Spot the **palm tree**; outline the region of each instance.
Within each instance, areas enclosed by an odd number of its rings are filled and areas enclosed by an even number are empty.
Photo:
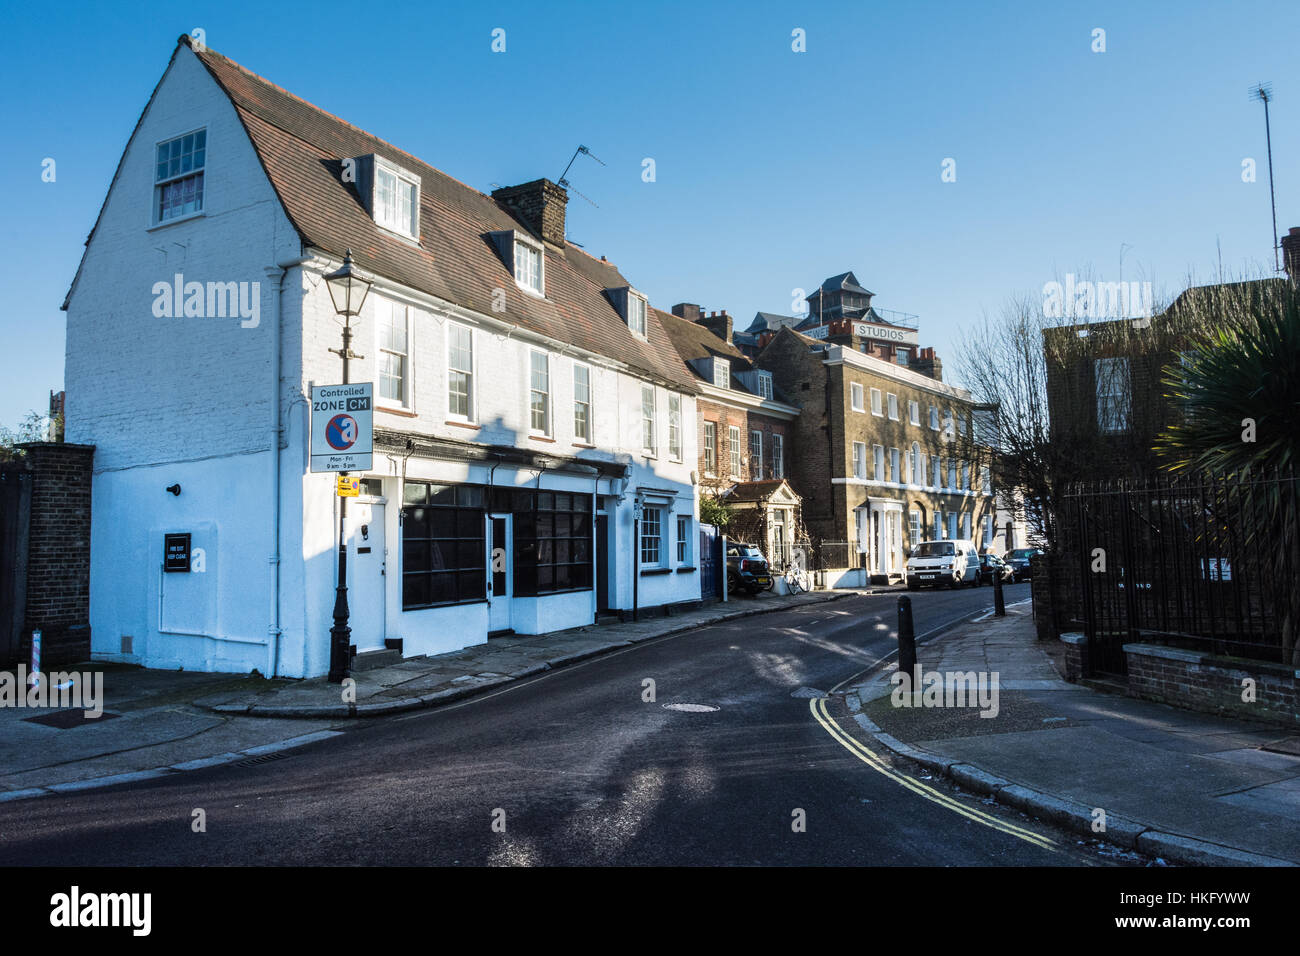
[[[1300,445],[1300,291],[1271,283],[1255,285],[1223,301],[1224,316],[1216,328],[1195,338],[1181,365],[1168,366],[1163,382],[1171,391],[1166,395],[1183,414],[1183,423],[1171,425],[1157,438],[1156,447],[1172,472],[1197,471],[1232,477],[1280,472],[1295,466]]]
[[[1218,300],[1219,321],[1212,331],[1195,336],[1180,362],[1167,367],[1163,379],[1169,399],[1183,420],[1164,429],[1155,442],[1156,450],[1173,474],[1200,473],[1222,481],[1229,502],[1235,491],[1247,549],[1261,558],[1261,595],[1273,606],[1280,625],[1283,660],[1300,667],[1300,642],[1296,641],[1300,617],[1300,600],[1295,583],[1300,566],[1300,521],[1295,470],[1300,443],[1300,290],[1277,281],[1234,287]]]

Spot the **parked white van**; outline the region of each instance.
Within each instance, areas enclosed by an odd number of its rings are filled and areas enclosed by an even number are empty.
[[[914,547],[906,564],[906,582],[909,590],[914,590],[924,585],[945,586],[953,587],[962,585],[979,586],[979,558],[976,546],[970,539],[949,539],[923,542]]]

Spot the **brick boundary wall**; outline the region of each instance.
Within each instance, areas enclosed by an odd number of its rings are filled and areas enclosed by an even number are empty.
[[[1279,664],[1226,657],[1158,645],[1126,644],[1123,649],[1126,654],[1130,695],[1194,710],[1300,728],[1300,670]],[[1242,701],[1244,678],[1255,680],[1255,702]]]
[[[33,477],[26,585],[26,612],[20,649],[24,659],[30,659],[31,631],[42,630],[42,666],[83,661],[90,659],[89,590],[91,493],[94,446],[74,444],[41,442],[22,444],[26,464]]]
[[[1088,642],[1085,634],[1076,632],[1060,634],[1060,641],[1065,645],[1064,666],[1065,671],[1064,678],[1067,682],[1076,683],[1083,678],[1089,676],[1089,663]]]

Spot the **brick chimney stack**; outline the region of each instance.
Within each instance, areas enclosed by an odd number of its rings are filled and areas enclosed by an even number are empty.
[[[733,318],[723,309],[719,312],[711,312],[706,316],[701,314],[696,322],[706,328],[716,336],[729,344],[733,344]]]
[[[932,378],[938,381],[942,381],[942,363],[932,346],[918,349],[917,357],[909,364],[912,370]]]
[[[526,228],[549,245],[561,250],[565,248],[565,222],[568,193],[561,187],[546,179],[539,179],[524,184],[496,189],[491,194],[494,199],[507,208],[524,224]]]
[[[1283,265],[1286,272],[1293,283],[1300,284],[1300,227],[1291,227],[1287,235],[1282,237],[1281,242]]]
[[[701,308],[698,304],[686,303],[679,303],[671,307],[671,313],[676,316],[692,322],[698,322],[702,314]]]

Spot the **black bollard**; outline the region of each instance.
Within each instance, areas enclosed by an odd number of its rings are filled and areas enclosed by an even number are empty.
[[[994,567],[994,594],[995,614],[998,616],[1005,616],[1005,606],[1003,590],[1003,579],[1001,567]]]
[[[916,667],[916,654],[911,602],[910,598],[906,595],[898,597],[898,642],[899,646],[898,661],[899,673],[907,673],[910,688]],[[913,692],[919,689],[912,687]]]

